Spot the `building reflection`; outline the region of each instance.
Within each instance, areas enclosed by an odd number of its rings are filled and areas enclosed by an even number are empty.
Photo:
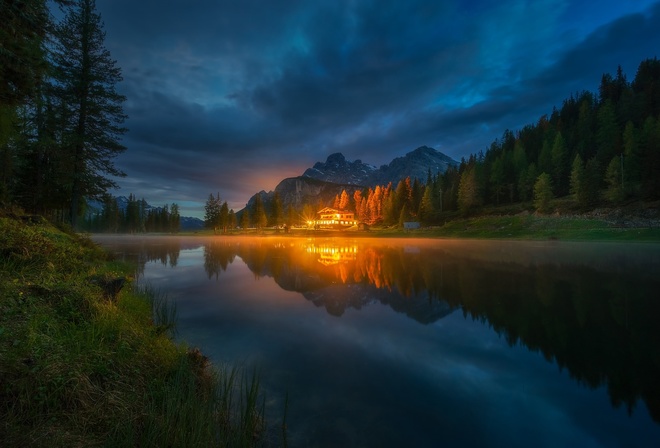
[[[505,245],[501,243],[443,243],[429,246],[371,244],[359,241],[335,241],[325,242],[261,239],[248,242],[204,242],[204,268],[209,278],[222,279],[222,274],[239,256],[256,277],[271,277],[282,289],[298,292],[307,300],[337,317],[352,309],[359,310],[373,303],[380,303],[423,324],[434,323],[458,309],[467,318],[483,321],[512,345],[521,344],[568,371],[572,378],[589,387],[606,386],[614,406],[624,406],[632,411],[640,398],[645,403],[656,423],[660,421],[660,328],[657,324],[660,308],[657,292],[660,288],[660,256],[656,248],[643,253],[643,246],[632,247],[630,256],[614,246],[590,246],[589,250],[567,244],[559,246]],[[126,252],[144,264],[147,259],[176,266],[179,251],[194,246],[186,243],[125,246]]]
[[[660,315],[660,301],[655,300],[660,281],[653,273],[660,271],[660,260],[656,254],[628,260],[617,253],[593,254],[583,261],[581,251],[572,252],[570,246],[558,258],[553,248],[544,248],[533,257],[526,245],[514,251],[497,246],[433,247],[391,246],[333,242],[279,245],[268,244],[242,245],[221,249],[236,252],[257,277],[271,276],[282,289],[300,292],[306,299],[335,316],[340,316],[350,308],[358,310],[373,303],[381,303],[423,324],[431,324],[459,309],[465,317],[485,322],[512,345],[522,344],[568,371],[575,380],[590,387],[607,386],[613,405],[627,407],[632,411],[638,399],[642,399],[656,422],[660,422],[660,366],[660,330],[653,317]]]
[[[319,245],[311,244],[306,247],[306,252],[309,254],[315,254],[319,255],[318,262],[326,266],[327,266],[354,261],[357,259],[358,248],[356,244],[344,246],[333,244],[323,244]]]

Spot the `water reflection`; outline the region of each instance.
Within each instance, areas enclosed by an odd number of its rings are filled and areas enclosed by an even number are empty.
[[[115,242],[114,249],[142,265],[153,259],[175,267],[180,250],[204,248],[204,270],[208,278],[217,280],[240,257],[256,278],[272,277],[283,290],[299,292],[306,299],[334,316],[341,316],[350,308],[359,310],[374,303],[380,303],[423,324],[435,322],[457,310],[467,317],[485,322],[511,345],[521,344],[567,370],[575,380],[590,387],[606,386],[613,406],[627,406],[631,413],[638,400],[643,400],[655,422],[660,422],[660,330],[657,324],[660,308],[657,292],[660,288],[660,250],[654,245],[590,245],[549,243],[437,242],[376,242],[365,240],[308,241],[291,239],[248,239],[192,240],[168,238],[153,244],[132,242],[122,248],[123,243]]]

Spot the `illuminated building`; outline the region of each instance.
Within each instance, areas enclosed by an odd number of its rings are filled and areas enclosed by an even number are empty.
[[[345,228],[357,225],[353,211],[339,210],[327,207],[317,212],[319,218],[312,224],[317,228],[325,228],[332,229]]]

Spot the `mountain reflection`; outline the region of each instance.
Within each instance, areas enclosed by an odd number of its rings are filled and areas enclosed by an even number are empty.
[[[257,277],[272,277],[282,289],[301,293],[305,298],[334,316],[340,316],[350,308],[359,309],[373,303],[381,303],[424,324],[432,323],[460,308],[464,316],[485,322],[511,345],[521,344],[555,362],[579,382],[593,388],[605,385],[614,406],[626,405],[631,412],[639,398],[644,401],[655,421],[660,422],[660,329],[657,323],[660,307],[656,292],[660,290],[660,252],[656,246],[583,245],[577,244],[475,242],[442,241],[427,243],[356,240],[321,242],[264,238],[255,240],[203,240],[205,270],[208,277],[220,280],[222,273],[239,257]],[[152,247],[138,259],[142,262],[151,259],[176,265],[178,250],[196,246],[173,241]]]
[[[656,275],[660,262],[656,251],[640,257],[629,257],[616,251],[586,255],[577,247],[566,247],[559,251],[547,246],[534,255],[528,246],[504,248],[498,244],[445,248],[408,245],[372,245],[361,243],[261,243],[252,244],[206,245],[205,257],[218,257],[223,270],[234,255],[238,255],[256,276],[271,276],[283,289],[300,292],[304,297],[333,315],[340,316],[349,308],[359,309],[371,303],[379,302],[422,323],[432,323],[460,307],[464,315],[487,323],[511,345],[521,344],[568,370],[573,378],[590,387],[607,386],[613,406],[625,404],[631,412],[638,398],[643,399],[655,421],[660,422],[660,335],[656,319],[660,314],[660,301],[655,299],[660,283]]]

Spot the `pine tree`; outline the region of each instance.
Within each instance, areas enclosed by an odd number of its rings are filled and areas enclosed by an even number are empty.
[[[350,199],[345,189],[343,189],[340,196],[339,203],[339,209],[342,210],[347,210],[349,205]]]
[[[43,0],[33,0],[9,1],[3,0],[0,8],[2,24],[0,28],[0,100],[4,106],[13,107],[25,103],[28,97],[32,97],[42,82],[47,68],[44,45],[47,35],[47,29],[50,23],[47,2]]]
[[[18,136],[15,130],[16,115],[14,108],[4,105],[0,105],[0,204],[9,203],[11,197],[10,193],[13,185],[14,151],[13,152],[14,143]]]
[[[126,221],[125,223],[126,231],[130,233],[135,233],[139,231],[140,227],[139,205],[135,195],[131,193],[128,198],[128,203],[126,209]]]
[[[279,192],[275,191],[273,198],[273,203],[271,217],[271,223],[277,227],[281,226],[284,220],[284,215],[283,206]]]
[[[55,79],[54,90],[67,109],[64,117],[63,148],[69,156],[67,189],[70,197],[70,222],[75,229],[80,202],[87,197],[96,198],[111,188],[117,188],[116,182],[106,176],[122,176],[126,175],[114,166],[113,159],[126,149],[119,141],[126,129],[122,125],[126,117],[121,106],[126,98],[116,92],[115,85],[122,80],[121,71],[104,45],[105,36],[100,16],[96,11],[95,0],[77,0],[67,13],[62,23],[57,26],[53,60],[55,67]]]
[[[623,185],[627,191],[635,191],[640,181],[641,175],[641,157],[639,141],[639,135],[638,131],[632,122],[629,121],[626,126],[623,134],[624,156],[625,160],[624,167],[624,182],[629,185]]]
[[[521,174],[520,179],[519,177],[518,192],[519,196],[522,201],[526,201],[532,198],[533,194],[533,187],[537,177],[537,172],[535,163],[531,163]]]
[[[607,167],[605,175],[605,180],[608,186],[606,193],[607,199],[613,202],[618,202],[622,200],[624,196],[622,185],[621,170],[621,157],[614,157],[610,162]]]
[[[226,201],[224,201],[220,207],[218,220],[218,224],[222,229],[223,233],[226,233],[229,225],[229,209],[228,205]]]
[[[180,213],[178,204],[172,202],[170,209],[169,232],[174,233],[178,233],[180,229]]]
[[[234,229],[236,228],[238,224],[236,215],[233,209],[230,209],[229,212],[229,225],[230,229]]]
[[[468,169],[464,171],[460,178],[460,181],[458,189],[458,206],[460,211],[465,214],[469,212],[472,209],[480,204],[480,198],[478,190],[478,186],[476,176],[476,171],[474,165]]]
[[[221,206],[219,193],[217,193],[217,197],[211,193],[208,198],[205,205],[205,218],[204,216],[205,227],[213,229],[215,231],[220,224],[220,210]]]
[[[432,182],[426,185],[422,199],[420,205],[418,215],[419,221],[426,225],[431,223],[434,217],[435,212],[433,202],[433,187]]]
[[[555,195],[557,196],[561,196],[565,195],[567,190],[566,185],[568,166],[568,154],[565,146],[565,142],[562,135],[559,131],[555,138],[551,152],[552,168],[553,166],[552,177]]]
[[[340,197],[338,193],[334,198],[332,208],[337,209],[341,208],[340,207]]]
[[[643,148],[641,152],[642,161],[641,184],[643,196],[648,199],[654,199],[660,197],[660,118],[648,117],[645,121],[642,132]]]
[[[119,231],[120,215],[119,208],[116,199],[110,195],[106,194],[103,199],[103,208],[101,216],[102,224],[103,229],[108,232],[115,233]]]
[[[593,206],[599,203],[602,179],[602,170],[597,157],[594,157],[586,162],[583,187],[584,189],[584,204],[586,205]]]
[[[410,220],[411,218],[408,208],[408,207],[405,203],[403,207],[401,210],[399,215],[398,224],[399,228],[403,228],[404,227],[404,223]]]
[[[245,233],[247,230],[250,226],[250,215],[247,207],[243,209],[240,220],[240,226]]]
[[[259,231],[267,225],[267,216],[265,211],[261,194],[257,194],[254,201],[252,217],[253,219],[253,223],[257,229]]]
[[[598,162],[600,166],[605,166],[619,151],[620,132],[617,123],[615,109],[611,100],[607,100],[598,110],[597,119],[597,130],[596,137]]]
[[[355,209],[355,216],[357,221],[358,221],[362,220],[361,211],[362,203],[363,199],[362,197],[362,193],[360,190],[356,190],[353,195],[353,201]]]
[[[287,223],[289,227],[294,227],[293,226],[298,224],[297,213],[295,209],[292,204],[289,204],[287,208],[286,215],[286,223]]]
[[[550,142],[547,139],[543,144],[542,149],[539,155],[537,166],[538,166],[538,171],[545,172],[552,172],[552,150]]]
[[[505,186],[505,177],[503,161],[501,157],[498,157],[493,163],[491,167],[490,179],[492,191],[495,197],[496,202],[499,206],[500,196],[503,194]]]
[[[571,172],[570,179],[570,193],[573,194],[575,199],[579,204],[584,205],[586,201],[585,200],[585,188],[584,184],[585,180],[585,173],[583,163],[581,158],[579,154],[577,154],[574,159]]]
[[[550,200],[553,198],[551,176],[544,172],[538,177],[534,187],[534,204],[536,209],[540,212],[546,213],[549,209]]]

